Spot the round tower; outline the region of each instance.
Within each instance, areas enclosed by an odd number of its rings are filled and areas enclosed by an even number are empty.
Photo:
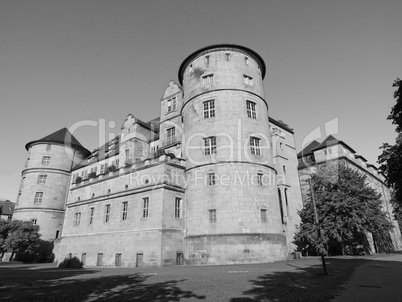
[[[263,59],[254,51],[245,47],[231,44],[220,44],[203,48],[189,55],[180,66],[178,77],[184,91],[184,103],[182,109],[184,135],[183,154],[187,161],[186,177],[189,181],[186,190],[186,212],[185,257],[190,264],[225,264],[243,262],[259,262],[286,259],[287,249],[280,203],[273,160],[268,114],[268,105],[264,97],[263,80],[266,69]]]
[[[60,236],[62,226],[72,167],[89,155],[90,152],[82,146],[74,136],[65,128],[64,128],[41,139],[27,143],[25,147],[28,153],[24,170],[22,172],[22,177],[13,219],[18,220],[30,220],[40,226],[41,239],[46,240],[57,238]]]

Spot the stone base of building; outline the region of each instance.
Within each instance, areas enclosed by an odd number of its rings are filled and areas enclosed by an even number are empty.
[[[288,259],[288,251],[286,241],[286,237],[282,234],[266,233],[242,234],[229,234],[207,235],[187,236],[185,239],[185,263],[189,265],[225,265],[230,264],[253,263],[274,262]]]

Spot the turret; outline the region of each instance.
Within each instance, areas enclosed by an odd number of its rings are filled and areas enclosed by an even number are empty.
[[[264,97],[263,80],[265,73],[265,63],[255,51],[242,46],[227,44],[208,46],[195,52],[185,59],[179,70],[179,80],[184,92],[184,103],[181,109],[185,139],[182,145],[183,155],[187,161],[186,179],[190,179],[186,189],[187,231],[185,241],[188,254],[184,256],[195,264],[208,263],[212,264],[229,263],[231,258],[239,262],[257,262],[283,259],[287,258],[287,249],[283,216],[283,204],[278,195],[276,180],[277,171],[274,167],[268,113],[268,105]]]
[[[65,128],[62,129],[40,139],[27,143],[25,147],[28,152],[25,168],[22,172],[22,177],[13,219],[24,220],[30,220],[39,225],[43,240],[47,240],[57,238],[60,236],[69,184],[71,173],[73,166],[88,156],[90,152],[82,146],[74,136]]]

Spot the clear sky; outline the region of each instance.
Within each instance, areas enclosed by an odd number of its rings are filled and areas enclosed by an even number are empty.
[[[110,132],[117,132],[129,112],[146,122],[159,116],[160,99],[170,80],[177,80],[177,71],[182,61],[192,52],[209,44],[230,43],[243,45],[258,52],[266,62],[265,93],[271,117],[282,120],[295,130],[296,140],[299,151],[305,137],[315,129],[334,119],[338,119],[339,130],[338,136],[375,165],[383,142],[393,143],[396,135],[392,124],[386,118],[394,104],[392,83],[398,77],[402,78],[402,1],[243,1],[196,1],[188,0],[150,1],[90,0],[82,1],[0,0],[0,137],[2,144],[0,151],[0,196],[15,202],[26,156],[25,143],[41,138],[61,128],[83,121],[97,121],[116,122],[116,127]],[[98,128],[88,126],[80,128],[75,135],[87,149],[92,150],[99,145]]]

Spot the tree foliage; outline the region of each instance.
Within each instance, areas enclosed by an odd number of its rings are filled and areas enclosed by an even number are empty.
[[[387,119],[392,121],[396,126],[397,137],[394,145],[384,143],[380,149],[382,149],[382,154],[378,157],[378,162],[380,165],[379,169],[385,177],[387,185],[393,189],[393,195],[392,202],[395,209],[395,213],[400,225],[402,225],[401,216],[402,218],[402,81],[398,78],[393,82],[393,87],[397,87],[393,97],[396,99],[396,103],[393,107],[390,114]]]
[[[0,220],[0,251],[2,255],[6,252],[11,252],[12,254],[10,258],[11,260],[17,251],[23,251],[28,250],[33,247],[35,243],[37,243],[41,235],[39,233],[39,226],[34,224],[30,221],[25,221],[15,220],[9,221]]]
[[[312,199],[311,190],[308,194],[308,200],[299,214],[301,218],[301,223],[299,232],[295,237],[295,243],[301,248],[309,247],[319,254],[321,253],[326,254],[329,244],[333,242],[337,243],[343,247],[363,244],[365,240],[365,233],[369,232],[378,237],[389,236],[389,232],[393,227],[386,214],[382,209],[381,195],[367,184],[366,176],[344,163],[334,163],[317,167],[316,173],[311,175],[311,181],[319,219],[319,223],[315,225],[314,210]],[[318,236],[318,229],[320,230],[321,236]]]

